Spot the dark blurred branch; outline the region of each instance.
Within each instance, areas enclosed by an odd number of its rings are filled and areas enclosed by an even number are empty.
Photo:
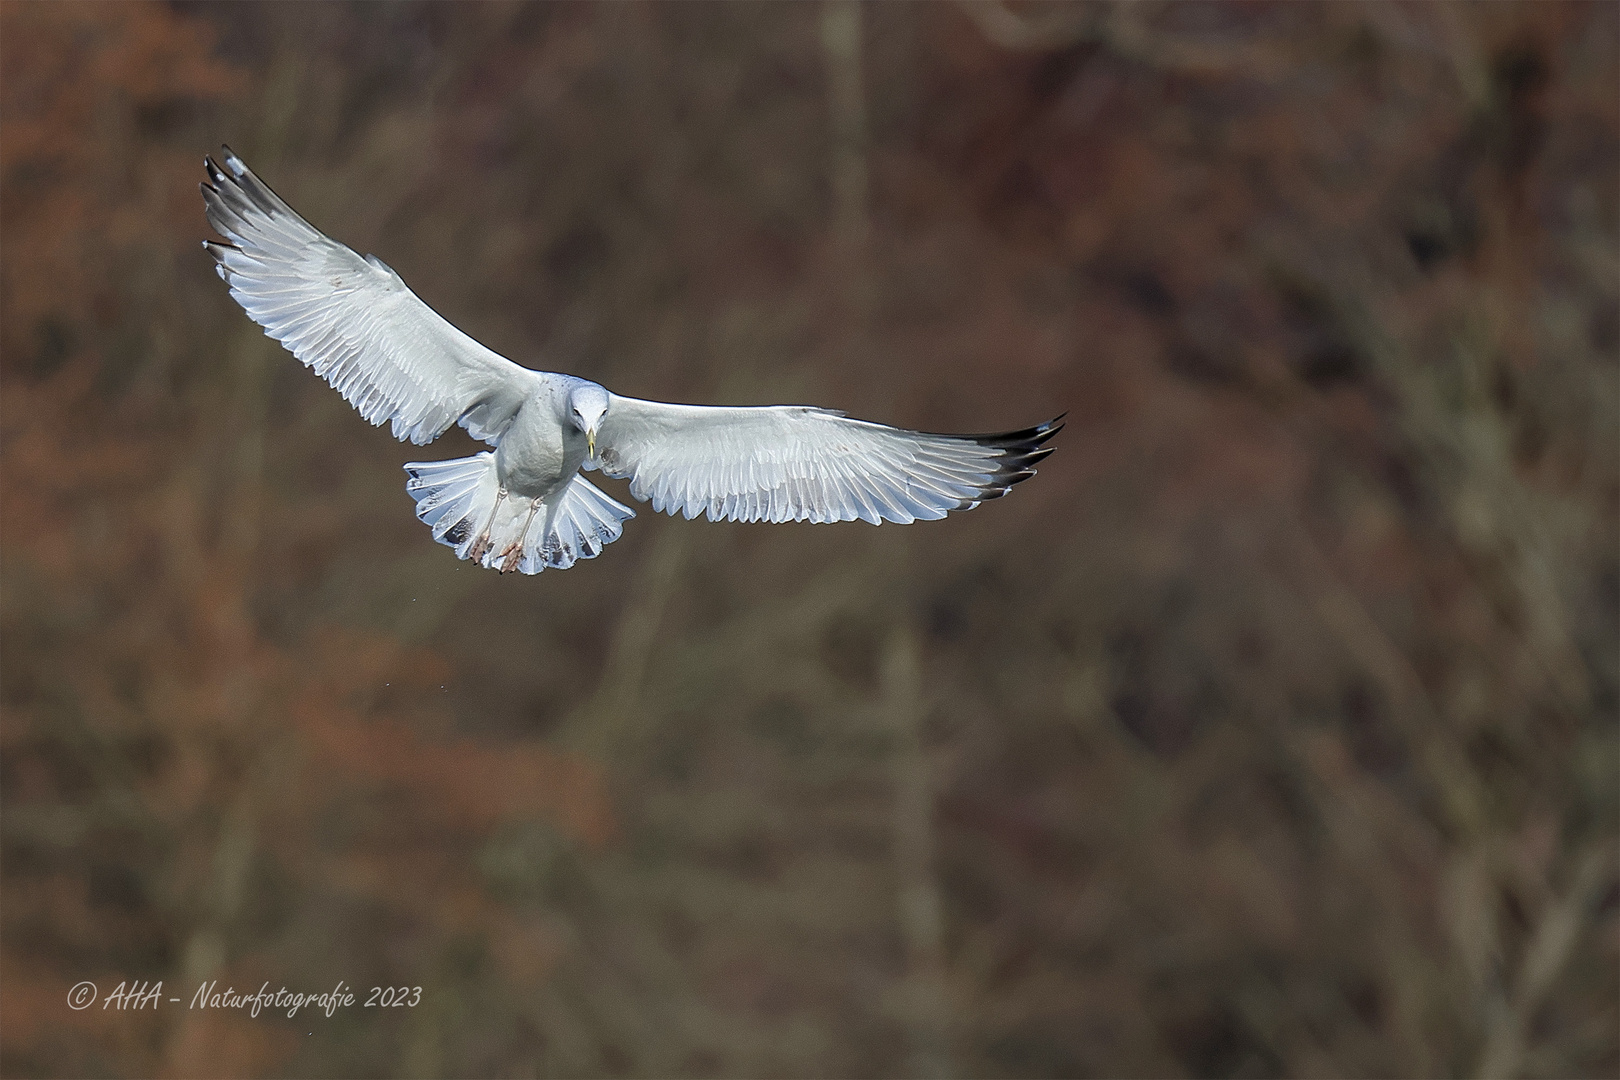
[[[1587,928],[1592,909],[1604,889],[1613,887],[1616,860],[1611,838],[1588,847],[1578,862],[1574,878],[1566,892],[1548,905],[1537,922],[1520,967],[1517,981],[1508,999],[1501,1001],[1489,1020],[1486,1044],[1475,1074],[1482,1080],[1500,1080],[1520,1074],[1526,1047],[1526,1040],[1535,1017],[1557,977],[1568,962],[1583,930]]]
[[[1437,709],[1411,662],[1389,638],[1356,595],[1342,580],[1302,523],[1292,523],[1293,547],[1308,581],[1307,590],[1319,619],[1339,638],[1349,654],[1377,684],[1385,696],[1396,723],[1433,782],[1450,824],[1468,834],[1476,833],[1484,826],[1484,796],[1476,774],[1463,760],[1454,742],[1449,738]]]
[[[868,197],[867,121],[863,69],[862,12],[860,0],[822,0],[820,30],[827,75],[828,105],[832,138],[832,176],[835,235],[846,257],[859,261],[864,254],[869,226]]]
[[[202,919],[186,940],[177,981],[180,987],[195,987],[218,974],[229,962],[229,936],[242,907],[256,847],[256,821],[261,809],[255,805],[260,793],[254,783],[244,784],[224,816],[214,843],[209,877],[201,888]],[[187,1009],[168,1033],[163,1053],[172,1075],[201,1075],[208,1072],[208,1016]]]
[[[230,445],[224,456],[230,472],[226,516],[220,532],[220,549],[206,557],[233,595],[220,609],[233,618],[221,675],[231,686],[221,727],[243,741],[241,752],[251,761],[247,776],[224,815],[213,845],[211,875],[195,899],[199,917],[186,942],[180,961],[182,985],[195,986],[216,975],[229,962],[231,937],[242,906],[258,843],[259,821],[266,803],[263,773],[270,768],[274,742],[286,734],[253,723],[265,697],[261,681],[251,661],[256,635],[249,609],[263,533],[265,454],[271,364],[280,362],[279,349],[251,321],[239,320],[226,348],[231,364],[222,390],[234,399],[217,411],[223,426],[216,437]],[[253,149],[267,159],[279,157],[297,112],[306,66],[299,50],[283,50],[261,93],[263,108]],[[206,1019],[187,1010],[169,1034],[164,1053],[171,1070],[180,1075],[207,1072]]]
[[[1535,493],[1526,485],[1514,463],[1512,419],[1491,403],[1492,362],[1501,358],[1501,342],[1487,338],[1493,319],[1483,295],[1457,312],[1460,327],[1448,342],[1451,354],[1441,363],[1421,362],[1365,300],[1365,285],[1347,274],[1328,288],[1330,301],[1360,354],[1369,357],[1396,397],[1400,430],[1421,455],[1421,464],[1450,521],[1452,535],[1473,566],[1490,561],[1501,570],[1479,582],[1484,593],[1505,593],[1529,616],[1522,662],[1534,666],[1569,714],[1582,716],[1590,705],[1589,674],[1570,633],[1569,615],[1557,580],[1568,575],[1563,546],[1550,530],[1546,502],[1556,495]],[[1376,279],[1369,267],[1363,280]]]
[[[643,561],[637,581],[619,618],[597,690],[585,707],[564,722],[558,738],[581,752],[607,761],[656,721],[641,705],[641,699],[647,669],[658,640],[658,629],[685,559],[685,533],[679,525],[667,523]]]
[[[958,5],[991,41],[1004,48],[1021,51],[1052,51],[1089,43],[1096,44],[1123,58],[1179,73],[1210,76],[1239,74],[1253,79],[1272,79],[1284,72],[1286,57],[1276,50],[1259,44],[1199,42],[1160,33],[1148,26],[1152,13],[1163,5],[1146,2],[1131,2],[1108,4],[1031,4],[1032,16],[1016,13],[999,0],[957,0]]]
[[[1091,4],[1061,4],[1039,5],[1041,15],[1033,18],[1015,13],[999,0],[957,0],[957,6],[967,14],[989,40],[1004,48],[1023,51],[1040,51],[1066,48],[1079,43],[1098,40],[1101,33],[1100,8]]]
[[[236,399],[222,415],[231,419],[227,437],[236,440],[230,460],[234,468],[232,506],[222,534],[229,554],[240,561],[245,571],[252,566],[260,544],[264,495],[265,441],[271,364],[281,362],[280,349],[247,319],[241,319],[227,349],[234,362],[234,377],[227,389]],[[282,51],[261,95],[264,111],[252,149],[259,157],[270,162],[281,157],[296,114],[307,66],[300,51]]]
[[[907,625],[894,631],[887,644],[880,672],[882,701],[894,743],[893,760],[895,791],[893,849],[898,888],[898,921],[906,949],[907,970],[902,1005],[911,1040],[912,1074],[921,1077],[953,1076],[949,1039],[949,1004],[946,987],[942,904],[934,868],[933,785],[921,733],[927,710],[916,633]]]

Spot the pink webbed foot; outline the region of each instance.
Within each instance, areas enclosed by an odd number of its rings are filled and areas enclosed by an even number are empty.
[[[497,490],[496,498],[483,528],[475,539],[467,554],[466,558],[476,563],[481,561],[485,554],[489,552],[493,545],[490,534],[495,518],[501,504],[507,496],[506,488],[502,487]]]

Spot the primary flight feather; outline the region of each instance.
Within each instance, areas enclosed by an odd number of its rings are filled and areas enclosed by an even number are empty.
[[[521,367],[466,336],[425,304],[376,256],[361,256],[308,224],[226,147],[222,167],[205,158],[210,182],[201,186],[209,222],[228,242],[204,242],[233,297],[254,321],[332,385],[372,424],[391,423],[395,437],[421,445],[458,423],[495,449],[469,458],[406,464],[408,490],[437,541],[485,567],[534,573],[598,555],[634,514],[579,475],[581,468],[628,480],[631,494],[657,510],[713,520],[908,523],[971,508],[1032,476],[1062,418],[1021,431],[987,435],[930,434],[884,426],[808,406],[710,407],[662,403],[619,396],[588,380]]]

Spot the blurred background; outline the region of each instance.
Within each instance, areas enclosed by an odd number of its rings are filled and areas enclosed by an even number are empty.
[[[1617,676],[1620,665],[1620,214],[1616,4],[791,4],[21,4],[0,7],[0,466],[4,794],[0,1065],[7,1076],[1611,1076],[1620,1071]],[[241,314],[203,253],[202,158],[226,141],[319,228],[392,264],[423,299],[479,340],[526,365],[578,373],[628,395],[706,403],[810,402],[929,431],[997,431],[1069,413],[1054,456],[1006,501],[915,527],[715,525],[642,513],[599,560],[532,578],[459,564],[413,517],[400,463],[481,450],[458,429],[424,452],[371,427]],[[69,986],[149,979],[186,1001],[206,979],[239,989],[422,986],[418,1007],[315,1014],[69,1010]]]

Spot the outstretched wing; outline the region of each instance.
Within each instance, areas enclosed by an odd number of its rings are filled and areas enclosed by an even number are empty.
[[[1027,430],[991,435],[946,435],[915,432],[849,418],[836,412],[810,407],[715,408],[652,402],[613,395],[597,436],[599,467],[609,476],[629,479],[631,495],[651,502],[654,509],[691,518],[705,512],[710,520],[834,522],[859,518],[874,523],[936,519],[1006,493],[1012,485],[1033,475],[1033,465],[1052,451],[1041,445],[1061,428],[1060,418]]]
[[[392,420],[393,435],[420,445],[431,441],[459,420],[474,437],[494,444],[542,375],[513,363],[462,333],[419,299],[393,270],[372,255],[364,258],[309,225],[225,147],[223,171],[211,158],[205,161],[212,184],[201,185],[209,223],[231,243],[204,242],[233,296],[250,317],[341,393],[373,425]]]

